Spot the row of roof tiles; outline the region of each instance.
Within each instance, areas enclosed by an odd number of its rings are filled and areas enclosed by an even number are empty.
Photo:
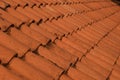
[[[31,24],[34,26],[30,26],[30,28],[25,25],[21,27],[20,32],[19,30],[15,28],[11,28],[7,33],[6,35],[5,33],[1,31],[1,39],[2,37],[1,44],[4,45],[9,45],[6,47],[11,47],[11,49],[17,51],[15,52],[19,53],[19,57],[23,56],[29,49],[27,46],[29,46],[31,49],[32,50],[34,51],[40,44],[45,45],[50,41],[50,38],[53,39],[51,38],[55,39],[55,38],[51,33],[51,36],[48,32],[48,34],[44,32],[46,32],[43,28],[43,31],[40,26],[40,30],[39,27],[36,25]],[[61,26],[57,28],[60,28],[58,29],[64,28],[61,30],[63,34],[70,31],[71,33],[71,30],[75,30],[74,29],[71,25],[70,27],[69,25],[69,27],[73,28],[73,29],[63,27],[66,25],[67,27],[66,23],[64,26],[60,25],[59,22],[58,24],[55,24],[59,26],[59,25]],[[105,22],[109,21],[110,23],[110,20],[109,19],[105,19]],[[15,48],[11,46],[14,46],[12,45],[16,46]],[[81,33],[79,34],[82,34],[82,30]],[[20,41],[21,43],[21,44],[19,43]],[[35,27],[36,29],[34,30]],[[36,28],[37,26],[38,28]],[[84,32],[86,32],[85,30]],[[26,48],[25,46],[26,44]],[[42,27],[42,24],[41,25]],[[50,24],[49,25],[50,27]],[[64,30],[66,31],[63,31]]]
[[[33,0],[35,1],[31,0],[22,1],[24,0],[19,0],[15,1],[17,0],[13,0],[9,1],[11,0],[5,0],[7,1],[2,0],[1,2],[0,0],[1,8],[6,9],[6,8],[11,6],[15,8],[19,7],[20,6],[24,7],[28,6],[33,7],[35,6],[40,7],[45,7],[47,5],[51,6],[51,5],[55,6],[53,5],[68,5],[75,4],[86,3],[99,2],[107,2],[111,0],[100,0],[102,1],[96,0],[89,1],[87,0],[80,0],[76,1],[72,0],[56,0],[58,1],[54,0],[48,0],[50,1],[43,0],[39,1],[41,0]]]
[[[20,6],[15,9],[12,7],[7,8],[4,10],[0,9],[1,16],[1,20],[0,27],[1,27],[0,34],[0,49],[2,52],[0,55],[1,64],[0,65],[0,79],[13,80],[59,80],[57,79],[64,80],[96,80],[94,79],[101,80],[105,80],[109,78],[110,80],[119,79],[119,69],[113,66],[119,63],[119,35],[120,25],[119,27],[120,12],[120,8],[108,0],[101,1],[97,0],[93,0],[89,2],[86,0],[82,0],[87,3],[85,3],[66,6],[62,5],[49,7],[40,8],[36,7],[35,9],[29,7],[23,8]],[[62,16],[67,14],[67,16],[59,19],[55,19],[51,21],[37,23],[41,20],[41,15],[46,13],[51,16],[49,17],[57,16],[59,17],[62,13]],[[38,14],[37,11],[40,12],[40,10],[50,10],[50,11]],[[24,11],[22,14],[18,9]],[[18,3],[24,3],[23,2],[19,0]],[[105,6],[100,4],[107,4]],[[97,66],[94,69],[93,66]],[[32,0],[26,0],[29,1],[34,1]],[[51,11],[51,9],[54,10],[55,11]],[[21,22],[24,23],[25,24],[21,24]],[[82,9],[82,11],[78,11]],[[29,25],[26,23],[30,23]],[[38,1],[40,0],[33,0]],[[34,19],[34,24],[33,22]]]

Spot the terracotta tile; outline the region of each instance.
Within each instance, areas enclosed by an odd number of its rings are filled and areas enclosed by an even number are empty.
[[[71,32],[76,30],[77,28],[77,26],[76,26],[69,21],[69,22],[64,19],[61,19],[60,23],[61,21],[61,24],[65,24],[66,27],[70,29]],[[66,25],[66,23],[67,23],[67,24]]]
[[[0,8],[5,9],[10,5],[2,1],[0,1]]]
[[[65,75],[62,75],[60,78],[60,80],[72,80],[69,76]]]
[[[58,77],[62,74],[63,70],[57,66],[46,59],[33,53],[29,52],[28,52],[25,57],[25,61],[32,65],[41,71],[51,76],[56,79],[58,79]]]
[[[32,22],[32,20],[28,17],[25,15],[20,13],[12,8],[7,8],[6,11],[7,9],[8,13],[17,18],[21,20],[22,20],[22,21],[27,23],[28,22]]]
[[[58,47],[59,45],[59,47],[64,49],[70,53],[71,54],[75,56],[79,57],[79,60],[83,55],[83,53],[76,49],[71,46],[70,46],[63,42],[59,40],[56,40],[55,42]]]
[[[12,0],[1,0],[9,4],[13,7],[15,8],[19,5],[17,4],[15,4],[17,3]]]
[[[17,58],[15,58],[10,62],[9,67],[9,68],[18,73],[26,78],[30,79],[28,80],[33,80],[33,79],[37,80],[41,79],[42,80],[53,80],[50,76],[46,75],[40,71],[39,71],[35,68],[31,66],[25,62]],[[33,74],[35,75],[30,75]],[[21,67],[22,67],[22,68],[21,69]]]
[[[118,27],[116,29],[120,30],[120,25],[118,25]],[[119,34],[119,31],[118,32]]]
[[[70,6],[68,6],[69,8],[67,10],[71,11],[71,12],[79,11],[82,12],[82,10],[80,9],[80,6],[77,5],[70,5]],[[66,5],[65,8],[66,8]],[[81,10],[81,11],[80,10]]]
[[[66,70],[67,69],[68,69],[71,64],[72,63],[68,61],[59,56],[58,56],[55,54],[51,52],[46,48],[41,46],[40,48],[39,46],[38,53],[42,56],[43,56],[48,59],[62,68]]]
[[[25,9],[22,8],[22,7],[18,7],[16,10],[17,11],[20,13],[25,15],[31,19],[36,21],[36,22],[39,22],[42,19],[37,16],[33,13],[29,11],[26,11]],[[31,13],[31,14],[28,13]],[[32,15],[31,15],[32,14]]]
[[[46,19],[46,17],[45,17],[41,14],[42,15],[38,15],[41,13],[37,13],[39,12],[33,10],[32,8],[28,7],[27,7],[23,9],[25,10],[25,11],[30,13],[34,15],[38,18],[40,19],[43,18],[41,19]]]
[[[74,64],[74,62],[75,64],[78,58],[75,56],[71,54],[67,51],[66,50],[61,48],[54,44],[49,45],[47,48],[49,48],[49,50],[58,56],[59,56],[68,61]]]
[[[83,14],[81,14],[80,18],[83,22],[84,23],[88,23],[92,21],[92,19],[91,19],[87,16]],[[75,15],[78,16],[80,15]]]
[[[34,9],[32,10],[34,10],[40,14],[50,19],[52,17],[54,17],[44,11],[44,9],[39,8],[36,6],[32,8]]]
[[[82,36],[77,33],[74,33],[70,36],[68,36],[75,39],[76,41],[77,43],[77,40],[80,44],[84,44],[82,45],[87,48],[87,49],[91,47],[93,44],[92,45],[93,42]],[[89,32],[89,31],[88,30],[88,32]]]
[[[64,6],[60,7],[62,12],[65,11],[67,11],[67,13],[70,12],[75,12],[76,10],[76,8],[74,7],[72,7],[68,5],[62,5]]]
[[[93,50],[90,50],[92,51],[88,54],[91,54],[99,58],[112,65],[113,65],[115,61],[103,55],[101,55],[101,53],[97,51]],[[108,55],[109,55],[109,54],[108,53]]]
[[[1,0],[0,3],[0,47],[1,53],[0,60],[0,80],[2,79],[24,80],[64,80],[104,80],[108,79],[113,80],[118,80],[120,79],[119,75],[120,71],[119,56],[120,55],[119,51],[120,47],[119,43],[120,37],[119,39],[120,31],[119,21],[120,7],[110,1],[102,0],[101,1],[97,0],[66,0]]]
[[[117,35],[118,37],[120,33],[119,34],[120,26],[119,24],[116,28],[117,29],[114,29],[110,35],[116,36],[117,38],[119,39],[119,37],[118,38]]]
[[[96,34],[98,36],[94,36],[99,39],[105,34],[104,32],[102,33],[99,31],[95,29],[98,28],[96,29],[100,29],[98,27],[92,25],[87,27],[87,31],[92,34]],[[104,30],[101,29],[103,32]],[[96,27],[97,28],[95,28],[95,27]]]
[[[103,20],[105,24],[106,24],[110,27],[114,27],[118,24],[117,23],[113,21],[108,18],[107,18]]]
[[[73,17],[71,18],[79,22],[76,23],[79,24],[80,28],[82,26],[84,26],[89,23],[90,23],[92,19],[91,19],[83,14],[79,14],[81,15],[76,15]]]
[[[71,67],[68,71],[68,75],[74,80],[82,80],[80,79],[85,80],[95,80],[95,79],[87,75],[80,71],[76,69]]]
[[[29,7],[34,7],[35,5],[39,6],[37,4],[30,0],[24,0],[26,1],[22,0],[27,3]]]
[[[5,80],[27,80],[22,77],[18,76],[17,75],[10,72],[11,71],[1,65],[0,66],[0,79]]]
[[[38,41],[43,45],[45,45],[51,40],[49,39],[43,35],[38,32],[34,30],[33,30],[26,25],[24,25],[21,27],[21,31],[30,37]]]
[[[101,53],[107,53],[103,55],[105,55],[113,59],[114,61],[118,56],[118,54],[113,54],[115,53],[119,53],[117,52],[114,50],[113,50],[108,46],[104,47],[102,46],[100,47],[99,45],[99,51],[100,49]],[[109,56],[108,54],[109,52]]]
[[[28,4],[26,3],[22,0],[14,0],[12,1],[18,4],[20,4],[20,6],[24,7]]]
[[[81,35],[85,35],[86,36],[93,41],[94,41],[95,44],[100,38],[98,33],[96,31],[96,33],[88,28],[85,29],[81,31],[80,32]]]
[[[42,11],[48,15],[53,16],[51,17],[56,16],[56,11],[52,8],[49,6],[45,6],[47,7],[41,8],[41,12]]]
[[[114,75],[111,75],[109,78],[109,80],[119,80],[120,78]]]
[[[15,24],[17,27],[21,25],[22,24],[24,23],[19,19],[15,17],[14,17],[6,12],[0,9],[0,14],[2,14],[1,17],[5,19],[11,23],[11,24]],[[9,18],[8,19],[8,17],[9,17]]]
[[[1,63],[5,64],[9,62],[16,54],[15,52],[1,45],[0,46],[1,55],[0,53],[0,59],[2,62]]]
[[[30,27],[32,29],[40,33],[48,38],[49,38],[53,41],[58,37],[55,35],[43,28],[43,26],[39,26],[35,24],[31,24]]]
[[[81,19],[81,15],[79,15],[79,20],[74,17],[76,16],[67,17],[66,20],[67,20],[74,23],[76,26],[80,28],[80,27],[84,25],[83,21]]]
[[[34,7],[34,5],[38,7],[39,7],[40,3],[39,0],[26,0],[26,1],[29,5],[30,3],[32,7],[32,4]]]
[[[49,7],[51,6],[46,6],[44,10],[50,14],[54,16],[62,15],[61,14],[61,12],[59,12],[56,10],[54,9],[57,8],[59,9],[59,7],[55,6],[56,7],[53,6]]]
[[[111,13],[113,13],[108,9],[110,8],[107,8],[99,10],[99,12],[105,15],[106,16]]]
[[[86,49],[80,45],[77,44],[67,38],[62,38],[62,41],[70,46],[71,46],[76,49],[84,53],[88,52],[87,51],[87,49]]]
[[[100,24],[96,23],[92,24],[90,27],[89,25],[89,29],[93,30],[93,31],[98,33],[100,37],[104,35],[105,34],[107,29],[105,27],[103,28],[102,29],[103,25],[101,28]]]
[[[86,11],[91,9],[89,8],[83,4],[80,4],[79,8],[82,10],[86,10]],[[81,0],[80,1],[81,3]]]
[[[0,19],[0,28],[2,31],[6,31],[8,28],[12,26],[12,24],[6,20],[1,18]]]
[[[111,53],[106,50],[106,51],[99,47],[95,47],[97,48],[94,48],[94,52],[95,52],[99,55],[103,56],[110,60],[109,62],[112,64],[114,64],[114,63],[116,59],[116,57],[112,55],[114,55],[114,53]],[[108,55],[108,53],[109,53],[109,54]]]
[[[79,45],[82,45],[80,46],[88,50],[90,47],[87,47],[89,46],[85,43],[81,41],[77,38],[70,35],[70,36],[67,37],[67,38],[75,43]],[[74,41],[75,41],[76,42],[74,42]]]
[[[104,76],[107,77],[110,73],[111,72],[98,64],[85,57],[83,59],[82,57],[81,63],[88,65],[87,66],[100,73]],[[95,65],[95,69],[94,67]]]
[[[90,44],[95,44],[95,40],[93,39],[89,36],[90,34],[89,35],[85,35],[83,32],[79,31],[78,30],[77,34],[82,37],[87,39],[92,43]]]
[[[102,5],[102,3],[103,3],[105,7],[106,4],[108,6],[113,4],[116,5],[112,2],[103,2],[100,4]]]
[[[70,17],[66,17],[68,18],[63,18],[63,21],[67,21],[66,22],[70,24],[68,25],[73,25],[71,28],[75,31],[76,31],[80,28],[82,28],[79,26],[82,25],[82,22],[80,25],[80,23],[79,21],[79,25],[76,20],[75,20]],[[71,24],[71,22],[72,22],[72,23]]]
[[[69,12],[74,12],[74,9],[71,7],[66,5],[60,6],[59,5],[55,7],[51,7],[55,9],[55,11],[59,12],[60,13],[65,15],[66,14],[71,13]]]
[[[84,14],[94,20],[101,19],[102,17],[102,15],[95,11],[91,12]]]
[[[112,42],[117,42],[119,45],[119,40],[120,40],[119,36],[116,34],[109,34],[108,37],[113,39],[110,39],[114,41]]]
[[[90,8],[92,9],[101,8],[101,5],[96,2],[93,2],[89,3],[84,5],[86,5]]]
[[[94,79],[101,80],[106,80],[106,77],[105,77],[100,73],[96,71],[90,67],[89,68],[86,64],[79,62],[77,62],[76,67],[77,69],[86,74],[94,78]]]
[[[77,38],[81,41],[85,43],[90,46],[93,46],[93,42],[86,38],[82,36],[77,33],[73,33],[72,36]]]
[[[120,16],[119,17],[120,12],[117,13],[109,17],[110,20],[111,18],[111,20],[116,22],[119,23],[120,21],[118,21],[118,20]]]
[[[45,23],[43,23],[39,25],[39,27],[45,29],[47,31],[48,31],[54,35],[57,34],[63,34],[61,32],[56,29],[55,30],[53,26],[55,26],[50,23],[52,22],[47,23],[49,22]]]
[[[32,51],[36,50],[36,47],[37,49],[40,44],[39,42],[33,39],[20,31],[14,28],[11,28],[10,31],[9,35],[19,41],[24,44],[30,48],[31,48]]]
[[[104,41],[105,43],[107,39],[108,41],[108,43],[106,44],[113,46],[111,48],[117,51],[118,51],[119,47],[120,48],[119,44],[119,40],[116,39],[111,37],[108,35],[108,39],[107,37],[105,41]]]
[[[7,47],[12,50],[16,52],[17,54],[18,52],[18,56],[21,57],[29,50],[29,48],[23,44],[13,38],[9,36],[5,33],[1,31],[0,32],[0,44]],[[15,47],[14,48],[14,46],[15,46]]]
[[[48,3],[46,0],[45,0],[37,0],[40,4],[39,8],[40,7],[44,7],[49,4]]]
[[[120,64],[120,58],[119,56],[117,63],[119,66]]]
[[[102,60],[99,58],[94,56],[94,55],[89,54],[88,53],[86,57],[92,61],[98,64],[108,70],[111,71],[112,67],[112,65],[111,65],[103,60]]]
[[[48,31],[54,35],[58,35],[56,36],[60,35],[59,36],[64,34],[59,30],[61,29],[55,29],[55,27],[57,27],[50,22],[46,22],[48,23],[43,23],[38,26],[41,27],[47,31]]]
[[[110,39],[112,38],[107,38],[105,39],[104,40],[104,41],[99,43],[99,47],[105,47],[103,48],[107,47],[105,48],[112,50],[111,51],[118,53],[113,56],[118,56],[119,54],[119,50],[120,46],[118,45],[119,44],[114,41]],[[103,44],[106,43],[108,45]],[[105,46],[110,45],[108,47]],[[110,48],[110,46],[111,46],[111,47]]]
[[[111,78],[112,76],[116,76],[116,78],[120,79],[119,72],[120,74],[120,68],[119,70],[118,69],[114,69],[111,74]],[[119,69],[120,67],[119,65]]]
[[[62,23],[59,21],[58,21],[55,20],[51,22],[53,23],[58,27],[62,29],[63,29],[63,31],[67,32],[65,33],[73,32],[68,28],[66,27],[64,23]]]
[[[68,32],[62,28],[61,29],[59,25],[52,22],[48,22],[46,23],[48,26],[51,25],[49,26],[57,31],[56,33],[61,34],[61,35],[64,34],[68,34]],[[56,22],[57,22],[57,21],[56,20]],[[54,30],[54,32],[55,32],[55,31]]]
[[[95,28],[93,29],[99,30],[99,32],[103,33],[101,34],[106,34],[104,33],[108,32],[109,29],[108,26],[107,26],[100,21],[94,24],[91,25]],[[104,27],[104,28],[103,29],[103,27]]]
[[[48,9],[45,7],[44,8],[40,8],[41,11],[39,12],[45,15],[53,17],[54,16],[56,15],[52,14],[53,12]],[[39,10],[38,8],[37,12]],[[51,13],[50,14],[50,12],[51,12]]]
[[[78,20],[78,23],[79,23],[79,20],[83,24],[79,26],[85,26],[91,23],[93,20],[91,18],[85,15],[85,13],[84,14],[80,14],[80,15],[75,15],[75,17],[73,19],[75,19],[78,18],[77,20]],[[79,18],[78,17],[79,17]]]

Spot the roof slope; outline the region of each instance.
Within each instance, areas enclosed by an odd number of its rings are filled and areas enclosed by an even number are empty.
[[[120,36],[120,7],[114,3],[109,0],[0,0],[0,80],[120,80]]]

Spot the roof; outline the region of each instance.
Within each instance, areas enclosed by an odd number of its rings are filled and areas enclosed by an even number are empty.
[[[0,80],[120,80],[120,36],[120,7],[116,4],[108,0],[0,0]]]

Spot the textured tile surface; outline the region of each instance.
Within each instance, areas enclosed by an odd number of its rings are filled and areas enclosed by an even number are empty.
[[[0,0],[0,80],[120,80],[120,75],[119,77],[120,71],[120,7],[116,4],[109,0]]]

